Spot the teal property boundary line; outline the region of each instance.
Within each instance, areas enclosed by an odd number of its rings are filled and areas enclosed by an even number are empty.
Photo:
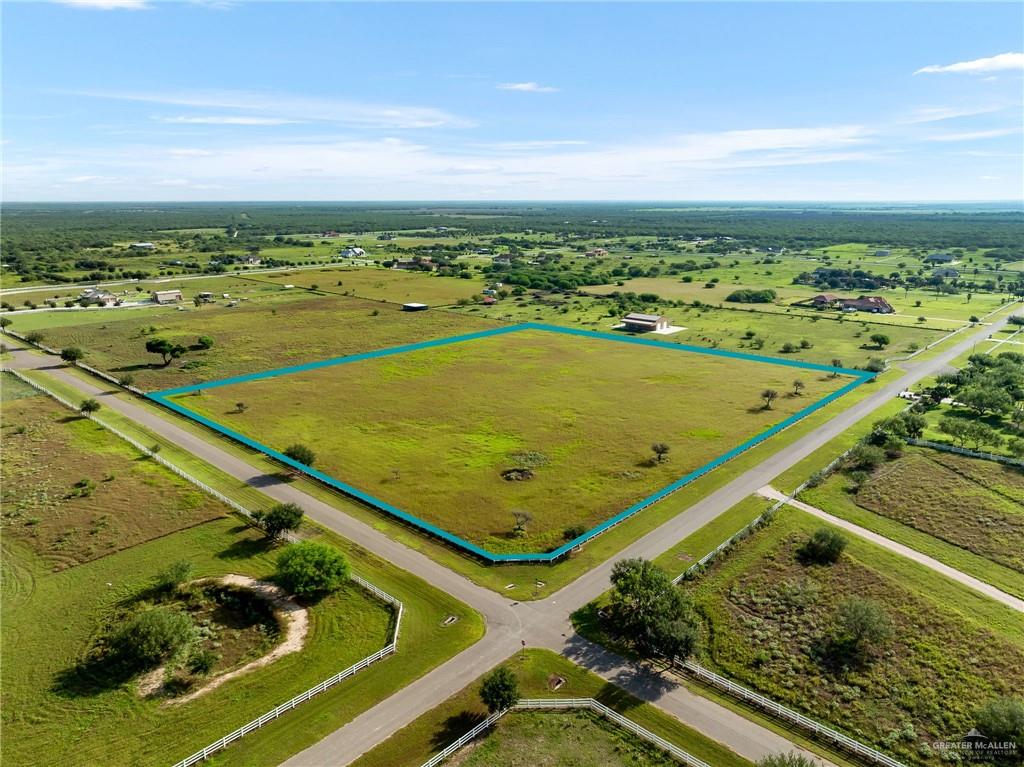
[[[588,541],[809,415],[875,377],[875,373],[793,360],[788,360],[724,350],[711,349],[642,338],[535,323],[516,325],[411,344],[223,379],[211,382],[169,389],[147,394],[148,399],[316,479],[341,492],[489,563],[549,563],[557,560]],[[175,396],[238,383],[312,370],[527,330],[543,331],[743,360],[852,376],[853,381],[625,509],[574,539],[549,552],[495,554],[312,467],[303,464],[261,443],[201,415],[171,400]]]

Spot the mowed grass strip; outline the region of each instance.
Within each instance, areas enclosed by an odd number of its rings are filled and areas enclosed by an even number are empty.
[[[75,414],[43,395],[9,397],[35,391],[9,374],[3,374],[4,410],[1,432],[4,448],[0,471],[2,482],[0,527],[5,537],[23,542],[45,561],[50,569],[60,570],[223,515],[227,508],[158,464],[146,458],[96,423]]]
[[[698,580],[683,586],[706,620],[708,630],[701,662],[741,683],[912,764],[941,764],[929,743],[971,729],[974,711],[991,698],[1013,694],[1024,686],[1024,620],[1020,615],[928,570],[851,535],[844,556],[832,566],[801,565],[797,549],[822,523],[807,514],[788,508],[779,512],[773,523],[739,545]],[[894,635],[877,647],[865,665],[834,663],[825,648],[836,629],[835,608],[849,597],[868,598],[880,604],[892,620]]]
[[[279,451],[297,442],[314,447],[320,470],[455,534],[497,552],[551,550],[566,540],[568,530],[592,527],[850,382],[848,377],[766,363],[531,330],[268,378],[242,382],[175,396],[176,403]],[[524,535],[513,532],[516,512],[529,513]],[[671,449],[666,460],[656,460],[651,445],[664,442]],[[780,394],[769,410],[760,393],[769,388]],[[503,472],[524,469],[529,479],[508,480]],[[793,382],[799,379],[804,384],[797,394]]]
[[[750,763],[727,748],[650,704],[644,703],[623,690],[561,656],[548,650],[528,649],[503,662],[518,676],[521,697],[540,698],[565,697],[591,697],[695,756],[717,767],[749,767]],[[417,767],[485,718],[488,713],[478,697],[481,678],[425,714],[355,761],[352,767]],[[517,741],[510,741],[509,747],[492,750],[494,761],[466,762],[473,765],[510,764],[528,764],[518,760],[523,755],[515,749]],[[523,713],[507,714],[511,728]],[[563,715],[536,712],[537,717],[558,717]],[[579,752],[560,752],[563,758],[569,758]],[[559,679],[561,684],[556,691],[552,689]],[[537,755],[532,747],[529,753]]]
[[[129,374],[143,390],[158,390],[276,368],[497,327],[493,321],[442,311],[406,313],[398,305],[343,296],[311,296],[307,294],[288,294],[268,300],[247,302],[231,308],[222,303],[179,312],[150,314],[148,310],[125,310],[105,322],[53,327],[41,331],[44,343],[57,349],[76,345],[85,351],[85,362],[118,377]],[[189,348],[183,356],[164,365],[160,355],[146,352],[146,341],[158,338]],[[200,335],[211,337],[215,346],[206,350],[195,348]]]

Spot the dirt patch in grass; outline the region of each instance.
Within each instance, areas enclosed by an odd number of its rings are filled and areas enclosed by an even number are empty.
[[[1024,689],[1024,649],[978,624],[970,622],[847,553],[833,566],[803,566],[796,552],[817,525],[813,519],[787,512],[712,568],[706,576],[688,588],[707,622],[707,640],[704,661],[740,682],[814,718],[829,723],[870,744],[914,764],[940,764],[928,743],[961,737],[973,724],[973,711],[989,699]],[[872,649],[866,663],[843,664],[825,651],[836,632],[835,608],[844,600],[853,596],[871,599],[882,605],[893,623],[893,636]]]
[[[482,739],[458,752],[448,763],[462,767],[533,767],[611,767],[615,765],[634,767],[672,767],[679,764],[665,752],[588,711],[533,711],[511,713],[502,718],[494,729]]]
[[[184,703],[211,691],[228,681],[267,665],[284,656],[301,650],[309,627],[309,612],[276,585],[242,575],[230,574],[221,578],[196,584],[198,588],[187,590],[190,596],[184,603],[193,619],[200,628],[202,639],[195,651],[213,654],[216,659],[207,675],[210,679],[204,685],[199,678],[179,674],[174,678],[190,687],[201,686],[171,700],[175,704]]]
[[[2,483],[0,528],[5,535],[25,543],[57,570],[92,560],[151,539],[224,515],[227,509],[155,462],[148,460],[94,422],[79,417],[47,397],[23,397],[5,402],[0,435],[3,441]]]
[[[914,450],[879,468],[855,493],[855,502],[861,507],[895,520],[1020,572],[1024,569],[1024,472],[995,462],[977,460],[940,452]]]

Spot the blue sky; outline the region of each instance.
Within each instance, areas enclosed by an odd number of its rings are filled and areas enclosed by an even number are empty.
[[[701,3],[611,4],[162,2],[142,0],[69,0],[3,4],[3,191],[6,200],[517,200],[544,199],[661,200],[1021,200],[1024,5],[1017,3]]]

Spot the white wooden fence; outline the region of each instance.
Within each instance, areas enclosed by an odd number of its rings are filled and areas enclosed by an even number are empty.
[[[833,743],[854,754],[874,763],[890,767],[906,767],[901,762],[848,736],[788,708],[779,703],[734,682],[701,666],[693,661],[687,660],[682,665],[685,670],[701,681],[712,685],[736,698],[740,699],[801,728],[819,738]]]
[[[1024,460],[1016,459],[1006,456],[985,452],[972,450],[943,443],[939,443],[921,439],[907,438],[906,440],[909,444],[926,447],[937,450],[954,453],[974,458],[994,461],[1017,467],[1024,467]]]
[[[174,767],[190,767],[202,761],[231,743],[272,721],[313,697],[320,694],[372,664],[396,652],[404,609],[402,602],[354,573],[350,578],[364,589],[395,608],[394,628],[389,643],[381,649],[267,712],[175,764]],[[119,430],[93,418],[91,414],[82,414],[94,420],[107,430],[176,474],[248,518],[253,514],[247,509],[228,497],[193,477],[140,443]],[[77,406],[14,369],[3,369],[35,389],[78,413]]]
[[[435,767],[462,748],[492,726],[501,718],[512,710],[561,709],[587,709],[601,715],[620,727],[667,752],[683,764],[693,767],[711,767],[710,765],[597,701],[591,698],[553,698],[549,699],[520,699],[513,707],[492,714],[426,762],[421,767]]]

